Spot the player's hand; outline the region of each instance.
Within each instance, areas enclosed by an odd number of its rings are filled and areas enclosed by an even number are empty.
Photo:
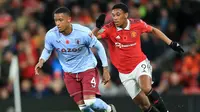
[[[104,24],[106,16],[105,14],[100,14],[100,15],[96,20],[96,27],[100,29],[101,29]]]
[[[39,61],[36,65],[35,68],[35,74],[38,75],[39,75],[39,71],[40,71],[43,65],[43,62]]]
[[[175,42],[172,41],[169,46],[175,51],[179,53],[180,54],[182,54],[184,51],[181,47],[179,43]]]
[[[103,70],[103,75],[102,82],[104,85],[108,83],[109,82],[111,77],[109,71],[107,67],[104,67]]]

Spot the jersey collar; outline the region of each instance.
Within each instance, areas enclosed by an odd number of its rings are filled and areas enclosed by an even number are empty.
[[[125,30],[130,30],[130,22],[127,18],[127,25],[124,29]],[[118,27],[116,27],[117,31],[123,30],[122,28]]]

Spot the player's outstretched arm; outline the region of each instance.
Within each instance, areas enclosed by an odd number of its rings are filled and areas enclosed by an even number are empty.
[[[166,45],[169,45],[172,49],[180,54],[182,54],[184,51],[181,47],[179,43],[175,42],[174,42],[167,37],[163,32],[158,29],[154,27],[152,27],[152,32],[154,35],[158,37],[166,43],[168,44]]]
[[[98,34],[98,33],[100,29],[96,27],[92,30],[92,33],[98,38],[96,39],[100,39],[103,38],[99,35]]]

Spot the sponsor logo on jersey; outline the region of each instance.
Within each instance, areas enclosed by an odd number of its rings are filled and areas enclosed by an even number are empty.
[[[136,43],[130,44],[122,44],[118,42],[115,42],[115,46],[119,48],[124,48],[131,47],[136,45]]]
[[[61,51],[62,52],[66,52],[66,49],[62,48]]]
[[[89,35],[92,39],[93,37],[94,36],[92,32],[90,32]]]

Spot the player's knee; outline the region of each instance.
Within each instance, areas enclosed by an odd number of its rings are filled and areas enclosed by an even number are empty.
[[[148,94],[151,89],[152,89],[151,85],[147,85],[149,86],[141,86],[142,91],[146,94]]]
[[[83,105],[84,103],[84,101],[82,100],[78,101],[76,101],[76,104],[79,105]]]
[[[73,96],[74,101],[78,104],[76,105],[84,104],[84,102],[81,94],[77,94]]]
[[[90,106],[95,103],[96,99],[97,98],[91,98],[93,99],[88,99],[84,100],[85,105]]]

